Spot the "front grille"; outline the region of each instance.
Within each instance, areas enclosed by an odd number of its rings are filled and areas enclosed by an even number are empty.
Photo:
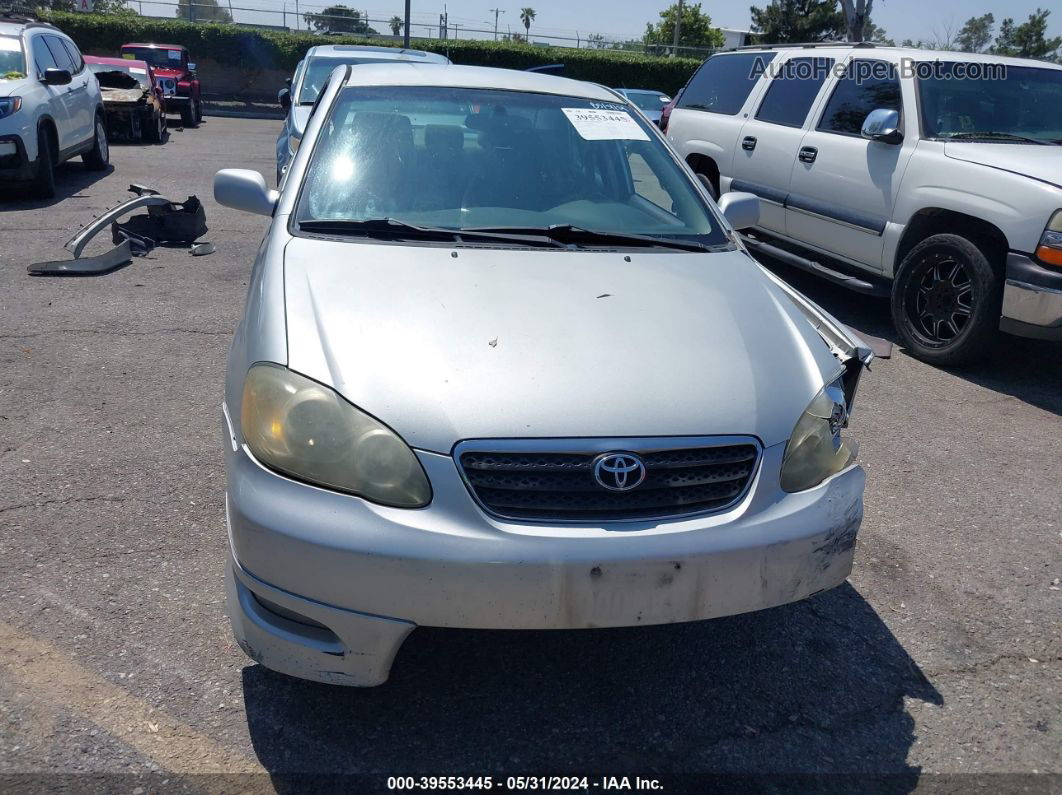
[[[754,473],[760,449],[752,440],[737,443],[705,444],[661,449],[660,443],[651,446],[632,444],[632,440],[617,440],[617,446],[603,449],[599,443],[584,449],[535,450],[534,441],[507,443],[507,449],[490,449],[491,441],[464,443],[455,451],[462,474],[473,495],[488,512],[504,518],[574,521],[668,518],[726,509],[736,503],[746,491]],[[613,452],[635,452],[645,465],[645,481],[629,491],[611,491],[598,483],[594,475],[594,461],[601,452]],[[552,446],[578,443],[551,442]]]

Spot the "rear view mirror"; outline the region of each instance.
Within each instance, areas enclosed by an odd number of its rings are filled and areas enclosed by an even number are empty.
[[[283,88],[278,93],[278,101],[281,107],[286,110],[290,109],[292,103],[289,88]]]
[[[903,139],[903,132],[899,129],[900,119],[899,111],[888,109],[875,109],[868,114],[862,126],[861,136],[866,139],[893,145],[901,143]]]
[[[755,226],[759,222],[760,212],[760,202],[758,197],[754,194],[742,192],[727,192],[719,199],[718,205],[724,217],[735,230],[744,230]]]
[[[66,85],[70,83],[72,79],[70,71],[56,68],[48,68],[45,70],[43,82],[48,85]]]
[[[267,188],[264,177],[257,171],[241,169],[223,169],[216,174],[214,181],[214,198],[221,205],[250,213],[271,216],[275,208],[279,195],[278,191]]]

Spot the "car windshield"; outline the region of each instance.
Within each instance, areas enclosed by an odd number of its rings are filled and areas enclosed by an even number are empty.
[[[925,137],[934,138],[954,138],[966,140],[991,142],[1011,140],[1016,143],[1043,141],[1062,142],[1062,70],[1002,65],[1001,75],[986,70],[984,75],[956,79],[969,64],[943,62],[928,75],[920,76],[918,84]],[[978,66],[998,66],[992,63]]]
[[[633,91],[627,90],[625,94],[631,102],[641,109],[648,111],[660,111],[667,103],[671,101],[671,98],[659,92],[639,91]]]
[[[353,65],[360,65],[374,63],[392,63],[401,59],[393,59],[358,57],[320,57],[311,59],[307,62],[299,91],[299,104],[310,105],[314,103],[333,70],[339,66],[348,64]]]
[[[144,88],[150,87],[146,68],[140,67],[122,66],[111,64],[89,64],[89,68],[97,77],[98,81],[102,87],[121,88],[134,88],[138,85]]]
[[[170,69],[180,69],[182,65],[183,51],[179,49],[151,48],[143,47],[123,47],[121,51],[123,58],[144,61],[152,66]]]
[[[393,219],[401,223],[457,230],[574,227],[595,232],[677,238],[715,246],[728,240],[695,187],[645,121],[622,104],[566,96],[487,89],[387,86],[346,88],[336,102],[313,151],[296,212],[297,221]]]
[[[21,43],[17,37],[9,36],[0,36],[0,79],[17,79],[25,76],[25,63]]]

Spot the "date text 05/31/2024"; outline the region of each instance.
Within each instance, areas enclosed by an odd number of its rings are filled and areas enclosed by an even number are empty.
[[[508,776],[504,777],[484,776],[450,776],[392,776],[387,778],[387,789],[397,791],[454,790],[545,791],[570,791],[583,792],[595,790],[606,791],[659,791],[665,789],[659,779],[636,776]]]

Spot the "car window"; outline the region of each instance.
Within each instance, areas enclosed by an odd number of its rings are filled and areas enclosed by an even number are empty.
[[[4,80],[6,76],[25,75],[26,69],[21,43],[18,37],[0,35],[0,80]]]
[[[32,39],[31,50],[34,61],[39,77],[43,77],[46,70],[50,68],[60,68],[45,41],[43,36],[38,36]]]
[[[772,52],[717,55],[707,60],[695,74],[683,91],[677,103],[678,108],[693,109],[732,115],[739,112],[760,77],[776,55]]]
[[[69,53],[59,38],[51,35],[47,35],[43,37],[49,50],[51,51],[54,61],[58,64],[58,68],[68,71],[72,74],[76,71],[76,67]]]
[[[84,69],[85,65],[82,55],[76,46],[72,41],[65,39],[60,39],[60,41],[65,48],[74,66],[73,74],[78,74]]]
[[[312,105],[322,91],[331,73],[336,67],[347,64],[352,65],[360,65],[374,63],[394,63],[401,62],[395,59],[356,57],[345,58],[335,57],[318,57],[309,59],[306,64],[299,90],[298,103],[304,105]]]
[[[183,69],[186,58],[184,50],[144,47],[127,47],[122,48],[121,53],[123,58],[144,61],[154,67],[159,67],[169,69]]]
[[[876,109],[902,110],[901,90],[896,67],[891,63],[875,60],[854,60],[847,65],[844,76],[838,81],[822,115],[817,130],[857,136],[861,133],[863,123],[870,112]]]
[[[793,58],[782,64],[773,78],[756,115],[756,119],[771,123],[796,127],[802,126],[819,91],[834,61],[827,58]]]
[[[619,103],[595,102],[583,98],[492,89],[406,86],[346,87],[329,109],[308,165],[295,214],[296,220],[361,220],[392,218],[411,224],[456,229],[491,227],[544,227],[567,224],[597,231],[695,238],[706,243],[725,243],[726,237],[692,181],[643,118]]]
[[[660,111],[667,103],[671,101],[671,98],[658,92],[636,91],[627,91],[623,93],[631,102],[641,109],[647,111]]]

